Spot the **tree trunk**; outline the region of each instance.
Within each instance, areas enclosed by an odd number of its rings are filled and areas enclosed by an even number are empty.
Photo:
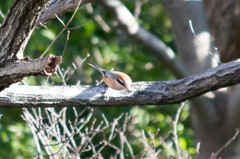
[[[210,28],[210,30],[217,48],[220,54],[222,62],[226,62],[231,61],[240,57],[240,28],[239,30],[240,23],[239,18],[240,20],[240,4],[239,0],[220,0],[216,1],[210,0],[203,0]]]
[[[23,57],[23,53],[30,37],[37,23],[37,21],[40,16],[42,11],[46,6],[46,5],[49,0],[41,0],[43,1],[35,0],[30,1],[28,0],[16,0],[13,4],[11,8],[5,18],[0,28],[0,66],[4,65],[7,59],[15,60],[16,59],[22,59]]]
[[[178,53],[186,66],[191,74],[201,72],[214,65],[215,58],[207,51],[212,49],[204,8],[201,1],[190,1],[168,0],[164,0],[172,21],[173,31],[176,36],[175,37]],[[195,139],[196,143],[200,141],[200,152],[198,158],[203,159],[210,158],[212,154],[218,151],[233,136],[235,129],[238,125],[233,125],[228,122],[232,120],[232,116],[228,116],[228,112],[230,107],[229,102],[229,90],[233,89],[226,89],[228,90],[211,92],[204,95],[202,99],[197,99],[191,100],[191,110],[192,124],[194,129]],[[223,150],[217,157],[228,158],[239,158],[239,154],[235,151],[239,145],[237,142],[233,142],[232,144]],[[191,19],[198,40],[195,39],[189,25],[188,20]],[[214,6],[218,6],[219,1],[210,1]],[[222,14],[215,14],[215,16],[219,16]],[[220,27],[221,27],[221,24],[215,24]],[[225,29],[218,32],[225,32]],[[214,13],[212,9],[210,13]],[[225,54],[229,52],[225,50]],[[211,99],[209,95],[212,95]],[[225,21],[224,23],[229,23]]]

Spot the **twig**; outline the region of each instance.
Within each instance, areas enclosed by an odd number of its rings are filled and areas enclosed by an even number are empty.
[[[101,151],[111,142],[109,141],[112,141],[116,135],[115,133],[116,129],[117,124],[118,126],[119,121],[122,117],[124,114],[123,112],[119,117],[114,119],[114,120],[111,124],[111,128],[110,133],[108,137],[108,138],[107,140],[105,136],[104,139],[99,143],[102,143],[101,146],[96,153],[91,156],[90,158],[95,158],[100,155]],[[104,132],[103,135],[105,135]]]
[[[189,21],[189,25],[192,32],[194,36],[198,42],[203,48],[207,50],[210,55],[214,58],[215,58],[215,59],[219,65],[220,63],[221,65],[221,62],[218,57],[216,57],[214,53],[213,53],[200,41],[195,33],[194,29],[192,25],[192,21],[190,19]]]
[[[196,145],[196,156],[198,156],[200,152],[200,143],[199,141]]]
[[[136,20],[139,16],[141,12],[141,10],[142,2],[139,0],[135,0],[134,16]]]
[[[108,33],[112,32],[111,31],[111,28],[109,26],[99,14],[98,14],[94,16],[94,18],[105,32]]]
[[[157,158],[158,155],[161,151],[161,149],[156,150],[153,148],[152,147],[148,142],[148,141],[145,134],[144,130],[140,131],[142,132],[142,141],[144,145],[144,149],[147,153],[146,159],[147,158],[152,158],[150,159],[154,158]]]
[[[90,21],[86,23],[75,27],[67,28],[67,30],[74,30],[82,27],[93,22],[91,19]]]
[[[86,10],[87,8],[88,13],[93,14],[93,16],[95,20],[102,28],[105,32],[109,33],[111,30],[111,29],[101,16],[98,14],[94,13],[93,9],[91,4],[87,4],[89,5],[86,5]]]
[[[39,24],[46,29],[49,30],[49,28],[47,26],[40,22]]]
[[[69,39],[70,31],[68,29],[67,34],[67,36],[66,41],[64,47],[63,54],[62,52],[62,57],[63,57],[66,50]]]
[[[211,159],[216,159],[218,154],[221,152],[233,142],[239,134],[240,130],[240,129],[236,129],[236,130],[233,136],[221,147],[220,147],[218,151],[212,154]]]
[[[28,125],[30,126],[29,127],[33,135],[33,138],[36,146],[37,152],[37,157],[38,159],[42,159],[43,157],[43,155],[39,141],[35,130],[34,130],[33,126]],[[23,109],[23,113],[26,117],[27,116],[26,110],[27,111],[28,111],[27,108],[23,108],[22,111]],[[24,118],[24,116],[22,116],[23,120]],[[26,118],[24,119],[26,120],[28,120]]]
[[[175,117],[175,120],[173,122],[173,133],[172,131],[173,136],[173,140],[176,146],[177,154],[177,159],[182,159],[181,153],[178,141],[177,129],[177,125],[181,111],[185,103],[184,101],[182,104],[181,102],[179,109],[178,107],[177,113]]]
[[[66,78],[66,81],[68,81],[71,76],[72,78],[72,76],[77,69],[77,67],[75,63],[73,61],[72,63],[73,69],[71,69],[71,71]]]
[[[0,15],[4,20],[5,16],[0,8]]]
[[[128,141],[125,135],[124,135],[127,129],[127,124],[130,119],[131,119],[131,115],[127,115],[129,114],[127,112],[125,115],[124,123],[122,127],[122,131],[120,133],[120,139],[123,140],[123,144],[124,142],[127,146],[130,153],[132,159],[136,159],[135,158],[133,151],[133,150],[130,143]],[[122,150],[123,151],[123,147]],[[123,152],[121,153],[123,154]]]
[[[62,21],[57,14],[54,14],[55,16],[61,24],[65,27],[66,26],[64,22],[63,23],[63,19]]]
[[[29,111],[25,108],[24,110],[23,108],[23,113],[22,117],[27,123],[29,127],[32,132],[33,133],[35,143],[38,144],[38,139],[35,138],[36,137],[34,134],[38,135],[37,136],[39,138],[43,145],[45,144],[49,144],[49,139],[45,136],[44,136],[42,131],[37,131],[37,129],[34,120],[33,116],[31,115]],[[52,154],[53,152],[53,151],[52,147],[46,147],[45,149],[47,153],[48,154]],[[39,152],[41,151],[40,146],[36,145],[37,146],[37,150],[38,154],[42,154]]]
[[[60,66],[57,66],[57,69],[60,76],[64,85],[66,86],[67,85],[65,79],[64,75],[61,70]]]
[[[47,52],[50,48],[60,36],[65,30],[67,30],[68,25],[70,24],[74,17],[80,5],[82,0],[79,0],[79,2],[75,10],[74,11],[73,15],[72,16],[68,22],[57,36],[47,48],[40,57],[42,58]]]

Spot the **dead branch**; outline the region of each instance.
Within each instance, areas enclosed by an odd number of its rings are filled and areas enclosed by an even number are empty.
[[[7,62],[0,70],[0,91],[7,87],[11,84],[22,80],[25,76],[48,75],[56,71],[56,67],[61,63],[62,59],[61,57],[53,56],[54,55],[50,55],[45,57],[33,60],[28,60],[30,59],[25,60],[21,60],[14,62]]]
[[[123,130],[127,123],[125,122],[122,126],[119,121],[123,117],[124,113],[123,113],[111,123],[107,120],[105,116],[103,117],[105,122],[101,121],[101,118],[99,124],[96,124],[97,118],[92,119],[93,115],[93,108],[87,108],[80,112],[79,112],[73,107],[75,119],[71,120],[67,114],[67,107],[57,111],[53,108],[35,109],[37,108],[28,109],[24,108],[22,118],[26,121],[34,136],[35,141],[37,144],[41,144],[42,148],[38,147],[38,156],[39,158],[43,156],[44,149],[48,156],[48,157],[52,159],[59,158],[59,156],[65,156],[68,158],[73,158],[80,159],[82,154],[91,158],[96,158],[100,157],[103,149],[110,147],[116,150],[116,159],[120,154],[120,148],[114,144],[114,140],[118,134],[118,130]],[[93,141],[100,135],[103,136],[100,142]],[[109,134],[105,133],[106,129],[110,131]],[[125,121],[130,117],[125,115]],[[83,115],[83,113],[87,113],[87,116]]]
[[[169,104],[178,103],[198,96],[210,91],[229,86],[231,86],[240,82],[240,65],[238,61],[233,61],[208,70],[204,73],[190,76],[181,80],[171,81],[142,82],[135,82],[132,86],[131,92],[109,90],[105,95],[102,95],[103,86],[89,86],[85,85],[79,86],[54,86],[50,87],[28,86],[20,86],[14,85],[0,93],[0,107],[25,107],[42,106],[40,107],[49,106],[116,106],[139,105],[147,105],[151,104],[156,105]]]

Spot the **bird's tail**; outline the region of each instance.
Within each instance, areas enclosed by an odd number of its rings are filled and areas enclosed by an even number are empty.
[[[98,66],[91,63],[86,63],[89,65],[93,67],[97,70],[102,73],[105,73],[107,71]]]

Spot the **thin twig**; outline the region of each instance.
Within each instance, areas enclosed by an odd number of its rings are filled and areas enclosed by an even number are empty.
[[[189,25],[192,32],[194,36],[198,42],[203,48],[207,50],[210,55],[214,58],[215,58],[215,59],[219,65],[220,63],[221,65],[221,62],[218,57],[215,56],[215,53],[213,53],[200,41],[195,33],[194,29],[192,25],[192,21],[190,19],[189,21]]]
[[[233,142],[239,134],[240,130],[240,129],[236,129],[234,135],[221,147],[220,148],[217,152],[213,153],[211,159],[216,159],[218,154],[221,152]]]
[[[75,63],[73,61],[72,63],[73,69],[71,69],[71,71],[66,78],[66,81],[68,81],[71,76],[72,78],[72,76],[77,69],[77,67]]]
[[[5,16],[0,8],[0,15],[4,20]]]
[[[46,29],[49,30],[49,28],[47,26],[40,22],[39,24]]]
[[[142,2],[139,0],[135,0],[135,4],[134,13],[134,17],[136,20],[139,16],[141,12],[141,10]]]
[[[62,57],[63,57],[66,50],[69,39],[70,31],[68,29],[67,34],[67,36],[66,41],[64,47],[63,54],[62,52]]]
[[[60,66],[57,66],[57,70],[61,78],[64,85],[66,86],[66,82],[63,74],[61,70]]]
[[[182,159],[181,153],[178,141],[177,129],[177,125],[181,111],[185,103],[184,101],[182,104],[181,102],[179,109],[178,107],[177,113],[175,117],[175,120],[173,122],[173,133],[172,131],[173,136],[173,140],[176,146],[177,154],[177,159]]]
[[[93,22],[92,20],[88,21],[87,23],[77,26],[69,28],[66,29],[68,30],[74,30],[82,27]]]
[[[200,143],[199,141],[196,145],[196,155],[197,157],[200,153]]]
[[[36,146],[37,152],[37,157],[38,159],[42,159],[43,157],[43,155],[39,141],[35,130],[34,127],[33,127],[29,125],[29,127],[33,135],[33,138]],[[23,108],[23,110],[22,108],[24,116],[28,116],[27,115],[26,111],[28,111],[27,108]],[[24,119],[24,118],[22,115],[23,119]],[[26,121],[26,118],[25,119]]]
[[[82,0],[79,0],[79,2],[75,10],[74,11],[73,15],[72,16],[68,22],[57,36],[51,43],[43,53],[40,57],[42,58],[48,51],[50,48],[60,36],[65,30],[67,30],[68,25],[70,24],[74,17],[80,5]]]
[[[66,26],[64,22],[63,23],[63,19],[62,21],[57,14],[54,14],[55,16],[61,24],[65,27]]]
[[[105,32],[109,33],[111,30],[111,28],[109,26],[100,15],[95,13],[91,4],[88,4],[86,7],[86,8],[88,12],[88,13],[93,14],[93,16],[95,20],[102,28]]]

